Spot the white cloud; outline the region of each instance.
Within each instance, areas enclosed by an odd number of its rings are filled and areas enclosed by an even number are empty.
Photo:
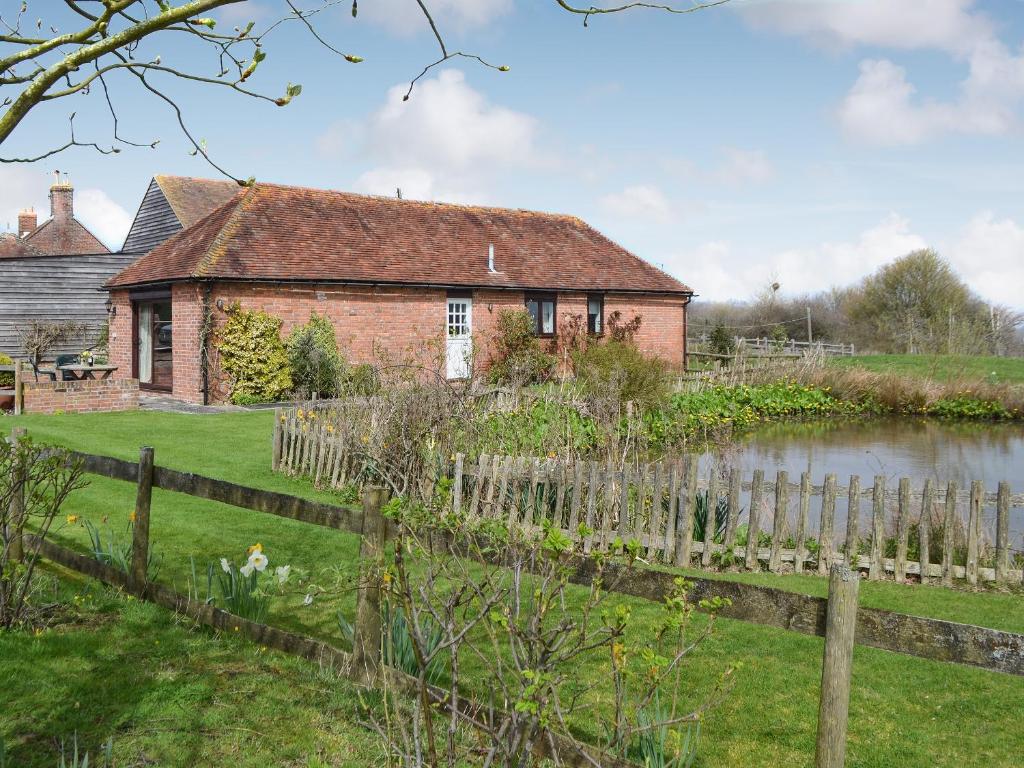
[[[87,188],[75,191],[75,217],[106,245],[113,250],[119,249],[132,223],[132,216],[121,206],[115,202],[103,191],[98,189]]]
[[[632,185],[625,188],[620,192],[606,195],[599,200],[599,204],[605,211],[614,216],[631,219],[645,219],[660,222],[667,222],[671,220],[673,211],[671,204],[660,189],[653,185]]]
[[[725,159],[721,166],[713,173],[713,178],[719,182],[734,186],[750,183],[754,184],[766,182],[774,176],[774,168],[763,151],[757,150],[747,150],[731,147],[724,147]]]
[[[458,70],[447,70],[418,84],[414,97],[403,102],[406,86],[397,86],[389,90],[384,106],[357,126],[343,124],[334,127],[318,138],[317,146],[328,154],[345,148],[372,159],[378,164],[356,182],[359,190],[393,194],[396,181],[403,180],[410,186],[410,197],[422,195],[445,200],[483,199],[494,175],[508,169],[542,162],[536,147],[537,122],[532,116],[493,104],[466,83],[464,75]]]
[[[459,31],[484,26],[509,13],[513,7],[513,0],[431,0],[428,7],[436,23],[443,28],[453,26]],[[408,0],[369,0],[359,5],[359,18],[368,20],[400,35],[410,35],[419,32],[430,33],[429,24],[418,5]]]
[[[991,38],[994,33],[992,24],[984,15],[973,11],[975,0],[918,0],[906,1],[880,0],[764,0],[735,6],[749,23],[756,27],[805,37],[815,44],[825,47],[863,45],[907,49],[935,48],[954,53],[965,53],[979,42]]]
[[[944,252],[954,268],[960,273],[971,287],[988,300],[1018,308],[1024,307],[1024,297],[1020,291],[1024,283],[1024,228],[1010,219],[997,220],[991,212],[982,212],[977,215],[965,226],[960,235]]]
[[[818,45],[846,47],[873,46],[906,50],[939,50],[966,64],[969,72],[959,84],[957,97],[944,101],[919,99],[903,68],[886,59],[866,59],[860,63],[860,76],[837,109],[840,122],[848,137],[877,144],[911,144],[945,133],[992,135],[1008,133],[1019,123],[1018,106],[1024,98],[1024,54],[1014,52],[998,38],[996,27],[985,14],[977,10],[975,0],[916,0],[909,2],[878,0],[815,2],[808,0],[770,0],[743,6],[742,14],[754,26],[807,38]]]
[[[40,221],[47,219],[49,209],[40,207],[46,200],[50,177],[46,174],[24,167],[0,166],[0,231],[15,231],[17,227],[17,217],[20,210],[29,207],[34,207]]]
[[[772,280],[779,280],[784,292],[794,294],[823,290],[831,286],[851,283],[872,272],[880,266],[910,252],[927,246],[927,241],[921,236],[912,232],[908,220],[893,213],[849,241],[827,242],[815,246],[789,249],[767,254],[760,252],[741,252],[730,242],[716,241],[701,245],[691,251],[680,253],[665,259],[668,270],[695,289],[697,293],[709,300],[745,300]]]

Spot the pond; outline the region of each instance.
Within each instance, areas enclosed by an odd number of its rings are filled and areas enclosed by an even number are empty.
[[[942,489],[951,480],[957,481],[961,489],[969,488],[972,480],[981,480],[989,492],[995,491],[999,481],[1008,481],[1014,494],[1024,493],[1024,424],[947,422],[933,419],[877,418],[859,420],[839,419],[766,425],[738,439],[735,459],[747,479],[754,468],[764,468],[766,480],[772,480],[779,469],[788,470],[791,481],[798,481],[801,472],[810,471],[813,484],[821,484],[828,472],[836,474],[840,485],[845,485],[852,474],[860,475],[864,486],[870,486],[875,475],[886,475],[888,488],[895,488],[900,477],[909,477],[913,488],[919,489],[927,478],[933,478]],[[1024,550],[1024,509],[1014,508],[1011,512],[1011,547]],[[995,515],[989,507],[984,517]]]

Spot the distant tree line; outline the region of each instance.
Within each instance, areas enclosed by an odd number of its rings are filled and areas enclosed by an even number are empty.
[[[808,341],[807,313],[809,307],[813,341],[855,343],[859,351],[885,353],[1024,355],[1024,313],[981,300],[934,250],[926,249],[910,253],[877,270],[857,284],[799,296],[781,297],[777,281],[766,287],[748,302],[696,302],[691,306],[690,335],[718,347],[735,337]]]

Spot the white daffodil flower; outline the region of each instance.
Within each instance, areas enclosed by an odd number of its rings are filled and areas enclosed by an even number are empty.
[[[256,571],[263,572],[266,568],[268,564],[268,558],[261,551],[255,550],[249,556],[248,561],[248,565],[251,565]]]
[[[226,573],[230,573],[231,567],[229,561],[225,558],[221,558],[220,563],[222,570]]]
[[[239,571],[243,576],[247,577],[251,575],[254,571],[254,567],[251,562],[250,562],[240,568]]]
[[[313,597],[311,593],[307,593],[303,601],[303,606],[310,606],[313,602]]]
[[[279,566],[275,568],[275,573],[278,583],[282,584],[286,583],[290,575],[290,565],[285,565],[283,566]]]

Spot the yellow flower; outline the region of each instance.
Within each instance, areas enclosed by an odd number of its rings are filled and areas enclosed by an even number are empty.
[[[612,653],[614,666],[619,670],[622,666],[624,661],[625,651],[625,647],[623,643],[619,642],[614,642],[612,648]]]
[[[251,555],[254,552],[258,552],[263,553],[263,547],[261,543],[256,543],[248,548],[247,555]]]
[[[66,516],[66,520],[68,524],[74,524],[78,521],[79,517],[78,515],[71,514]]]
[[[130,514],[129,517],[129,521],[132,523],[136,522],[137,518],[137,513],[134,509]]]
[[[334,429],[333,425],[329,424],[326,426],[326,430],[329,434],[333,433]]]

